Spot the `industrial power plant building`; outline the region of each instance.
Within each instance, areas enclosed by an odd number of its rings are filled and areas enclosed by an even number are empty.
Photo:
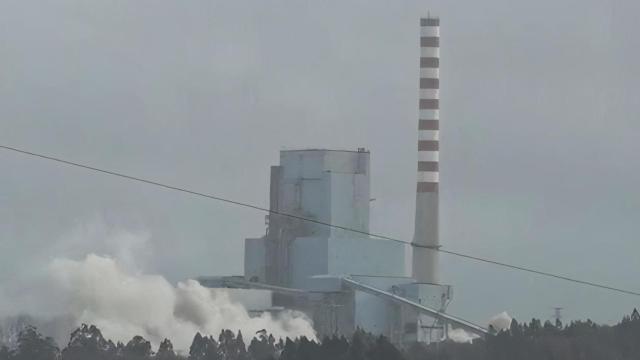
[[[397,344],[438,341],[446,337],[449,328],[460,328],[480,336],[487,332],[484,328],[447,314],[446,309],[452,298],[451,286],[439,283],[438,271],[439,111],[439,18],[423,18],[420,22],[420,62],[417,171],[415,233],[411,244],[369,236],[370,176],[370,153],[362,148],[353,151],[313,149],[280,151],[280,164],[271,167],[270,212],[267,218],[267,231],[263,237],[245,239],[244,277],[200,277],[200,282],[207,287],[251,289],[264,295],[265,300],[256,311],[277,311],[282,308],[303,311],[311,318],[319,335],[350,334],[357,328],[376,334],[384,335]],[[406,276],[406,246],[412,246],[412,275]]]

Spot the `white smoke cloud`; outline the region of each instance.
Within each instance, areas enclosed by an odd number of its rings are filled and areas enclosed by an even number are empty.
[[[512,317],[505,311],[498,314],[494,316],[489,320],[488,325],[491,326],[498,332],[509,329],[512,321]],[[448,330],[449,339],[457,343],[470,343],[480,336],[467,332],[460,328],[453,329],[450,325]]]
[[[509,329],[512,321],[512,317],[505,311],[498,314],[494,316],[489,320],[488,325],[491,326],[498,332]],[[470,343],[479,336],[465,331],[465,330],[459,328],[453,329],[450,325],[448,330],[449,339],[457,343]]]
[[[489,325],[492,326],[498,332],[509,329],[512,321],[512,317],[505,311],[496,315],[489,320]]]
[[[248,337],[265,328],[277,338],[305,336],[315,339],[315,333],[310,322],[303,314],[290,311],[276,317],[266,313],[258,317],[251,317],[242,305],[231,301],[224,290],[213,290],[205,288],[193,279],[181,282],[174,286],[161,276],[128,273],[114,259],[91,254],[82,260],[56,259],[50,264],[46,287],[37,290],[42,298],[41,306],[47,307],[48,316],[71,318],[74,327],[82,323],[94,324],[100,328],[105,336],[115,341],[127,341],[136,335],[141,335],[157,346],[165,337],[171,339],[177,349],[187,350],[196,332],[216,335],[223,329],[240,330]],[[56,329],[55,337],[59,339],[71,331],[66,321],[66,327]]]
[[[105,254],[117,260],[118,264],[126,270],[132,272],[144,271],[148,268],[154,257],[154,245],[150,232],[143,229],[133,229],[111,224],[107,216],[94,215],[90,220],[78,224],[69,232],[57,239],[48,250],[59,257],[70,258],[82,258],[90,253]]]
[[[448,334],[449,339],[454,342],[459,343],[471,343],[474,339],[479,338],[479,336],[475,334],[465,331],[464,329],[458,328],[453,329],[450,325],[449,327]]]
[[[246,338],[251,338],[258,330],[265,329],[277,338],[306,336],[315,340],[315,333],[309,319],[300,312],[286,311],[276,315],[266,313],[253,318],[241,304],[231,300],[225,291],[205,288],[192,279],[173,285],[162,276],[145,274],[135,262],[137,249],[147,251],[143,245],[149,241],[148,233],[140,236],[124,231],[109,231],[107,238],[113,237],[108,257],[91,253],[76,260],[65,257],[54,258],[37,274],[0,288],[1,317],[28,313],[38,326],[44,326],[43,333],[54,337],[61,346],[66,345],[69,333],[82,323],[93,324],[99,327],[106,338],[126,342],[136,335],[142,335],[156,346],[165,338],[171,339],[176,349],[187,350],[196,332],[217,336],[222,329],[241,330]],[[74,232],[75,236],[64,244],[78,243],[79,234],[98,233],[98,246],[105,250],[105,232],[98,227],[86,227]]]

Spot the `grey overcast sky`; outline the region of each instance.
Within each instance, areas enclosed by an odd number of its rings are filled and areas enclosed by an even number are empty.
[[[407,239],[412,237],[415,181],[419,17],[430,12],[441,17],[441,240],[446,248],[640,291],[638,222],[640,218],[639,120],[640,47],[637,24],[640,2],[628,0],[468,1],[165,1],[3,0],[0,4],[0,143],[262,205],[268,204],[268,172],[282,148],[311,147],[344,148],[368,147],[372,155],[372,231]],[[111,253],[133,232],[145,254],[140,256],[144,271],[160,273],[173,281],[204,274],[240,274],[244,239],[264,232],[264,214],[59,165],[0,150],[0,284],[9,283],[56,256],[82,257],[86,252]],[[565,307],[565,317],[614,322],[640,304],[640,299],[443,256],[443,276],[456,290],[451,313],[481,322],[504,309],[518,318],[549,318],[555,305]]]

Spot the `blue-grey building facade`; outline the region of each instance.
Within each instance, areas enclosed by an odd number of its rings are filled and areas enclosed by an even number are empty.
[[[274,305],[294,308],[307,312],[321,334],[342,333],[347,334],[358,328],[378,334],[383,334],[398,342],[417,340],[429,341],[443,336],[444,327],[429,319],[428,325],[422,324],[418,312],[366,292],[345,288],[341,278],[348,277],[381,290],[412,299],[443,311],[451,298],[451,287],[434,284],[417,284],[415,280],[407,275],[406,250],[407,244],[369,236],[370,186],[370,153],[362,148],[355,151],[314,149],[280,151],[280,164],[271,168],[270,204],[271,212],[268,216],[266,236],[245,240],[245,281],[307,291],[307,296],[274,296]]]

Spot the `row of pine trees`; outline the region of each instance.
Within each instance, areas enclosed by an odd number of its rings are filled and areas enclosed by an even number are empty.
[[[415,344],[405,349],[398,349],[383,337],[375,337],[358,329],[350,338],[340,337],[329,337],[318,343],[305,338],[278,340],[264,331],[255,334],[247,347],[242,333],[223,330],[217,338],[196,334],[187,354],[178,354],[169,339],[165,339],[154,352],[150,342],[137,335],[125,344],[105,339],[97,326],[82,325],[71,334],[69,344],[61,351],[52,339],[41,335],[35,327],[26,327],[20,333],[15,348],[0,347],[0,360],[432,360],[633,360],[640,360],[640,316],[635,309],[631,316],[627,316],[615,326],[598,325],[588,320],[573,322],[565,326],[558,322],[554,324],[534,319],[528,323],[518,323],[514,318],[510,328],[495,335],[466,344],[447,342],[428,345]]]

